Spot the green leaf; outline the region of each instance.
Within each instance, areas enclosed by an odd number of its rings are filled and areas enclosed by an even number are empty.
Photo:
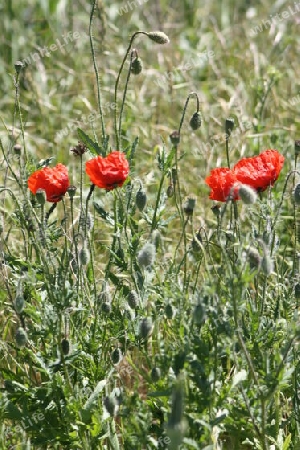
[[[291,434],[289,434],[286,438],[283,444],[282,450],[288,450],[291,442]]]
[[[99,147],[98,143],[94,142],[84,131],[79,128],[77,129],[79,138],[87,147],[91,153],[95,156],[102,155],[100,156],[105,156],[105,152]]]
[[[96,211],[101,217],[102,218],[106,221],[111,225],[114,226],[114,221],[110,214],[105,211],[98,203],[94,202],[94,207]]]

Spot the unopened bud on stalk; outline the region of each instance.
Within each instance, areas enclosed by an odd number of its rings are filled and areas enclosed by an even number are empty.
[[[19,281],[17,288],[16,295],[14,303],[15,311],[16,309],[17,314],[21,314],[23,311],[25,303],[23,292],[23,286],[21,281]]]
[[[110,415],[112,418],[116,413],[117,407],[117,403],[114,395],[108,395],[110,396],[106,396],[104,400],[104,405],[107,411]]]
[[[17,346],[20,347],[20,348],[25,346],[28,340],[28,337],[26,332],[23,327],[19,327],[16,332],[16,333],[15,337]]]
[[[117,365],[115,364],[117,364],[121,361],[122,357],[122,353],[120,349],[119,348],[115,348],[112,352],[111,355],[111,357],[113,364]]]
[[[218,205],[213,205],[215,206],[211,207],[211,209],[215,217],[219,217],[221,215],[220,206]]]
[[[138,264],[142,267],[150,267],[154,264],[156,255],[156,250],[155,246],[151,243],[150,242],[146,242],[145,244],[139,252],[137,256],[138,262]]]
[[[234,128],[235,122],[233,118],[227,118],[225,122],[225,126],[226,138],[228,140]]]
[[[261,261],[261,267],[266,276],[270,275],[273,272],[274,268],[274,264],[272,258],[266,253],[265,253]]]
[[[257,193],[254,189],[247,185],[242,184],[239,188],[238,193],[240,197],[244,204],[253,204],[256,202],[257,198]]]
[[[62,352],[64,355],[68,355],[70,350],[70,343],[68,339],[64,338],[63,340],[62,338],[61,344],[61,348]]]
[[[172,132],[169,137],[170,137],[170,140],[173,145],[178,145],[180,142],[180,136],[179,132],[175,130],[175,131]]]
[[[183,206],[183,210],[185,214],[189,217],[190,217],[194,214],[193,213],[196,203],[196,197],[192,195],[191,195],[186,198],[184,203]]]
[[[148,37],[156,43],[159,44],[163,45],[169,43],[169,39],[167,35],[163,32],[158,31],[154,31],[152,32],[146,33]]]
[[[200,112],[195,112],[190,120],[190,122],[189,123],[192,129],[195,130],[199,129],[201,126],[202,121]]]
[[[142,71],[142,69],[143,67],[141,58],[137,56],[132,61],[131,66],[131,70],[132,74],[137,75],[139,75]]]
[[[159,380],[161,376],[161,370],[159,368],[155,367],[153,368],[152,369],[151,374],[151,378],[153,382],[155,382],[159,381]]]
[[[158,249],[160,247],[162,240],[161,234],[159,230],[156,229],[155,231],[154,229],[151,235],[151,240],[153,244],[154,244],[156,249]]]
[[[296,299],[300,299],[300,283],[296,283],[294,289],[294,294]]]
[[[16,73],[19,74],[23,68],[24,66],[23,62],[21,61],[16,61],[15,66]]]
[[[90,260],[90,254],[86,244],[85,242],[79,253],[79,260],[82,266],[84,266],[88,264]]]
[[[131,309],[134,309],[138,308],[139,304],[139,298],[137,292],[135,290],[131,290],[128,294],[127,298],[128,304]]]
[[[167,318],[171,320],[175,316],[176,312],[173,307],[169,302],[165,307],[165,313]]]
[[[44,189],[39,188],[36,192],[36,199],[39,205],[43,206],[46,202],[46,193]]]
[[[153,329],[152,319],[148,317],[143,319],[142,319],[139,326],[139,335],[142,339],[146,340],[151,336]]]
[[[249,252],[248,250],[248,255],[250,267],[252,269],[256,269],[260,266],[261,260],[261,256],[260,256],[258,251],[256,248],[250,247]]]
[[[67,190],[68,193],[70,198],[73,198],[75,196],[76,190],[77,189],[76,186],[72,185],[70,185]]]
[[[300,205],[300,183],[299,183],[295,186],[294,193],[294,201],[296,205]]]
[[[137,191],[135,202],[138,209],[142,212],[145,207],[147,202],[147,196],[145,191],[141,188]]]
[[[13,148],[14,152],[14,153],[16,156],[20,156],[21,154],[22,146],[19,144],[15,144]]]
[[[172,183],[170,184],[169,185],[167,189],[167,197],[169,198],[173,197],[174,193],[174,187]]]

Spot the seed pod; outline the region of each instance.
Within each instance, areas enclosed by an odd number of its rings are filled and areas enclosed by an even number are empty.
[[[17,346],[20,347],[20,348],[25,346],[28,340],[28,337],[26,331],[21,327],[19,327],[16,332],[16,333],[15,337]]]
[[[122,353],[120,349],[119,348],[115,348],[112,352],[111,355],[111,357],[113,364],[117,365],[115,364],[117,364],[121,361],[122,357]]]
[[[159,381],[159,380],[161,376],[161,370],[159,368],[155,367],[153,368],[152,369],[151,374],[151,378],[153,382],[155,382]]]
[[[70,350],[70,343],[68,339],[64,338],[63,340],[62,338],[61,344],[61,348],[64,355],[68,355]]]
[[[199,129],[201,126],[202,121],[200,112],[195,112],[190,120],[190,122],[189,123],[192,129],[195,130]]]
[[[138,193],[137,191],[135,202],[137,207],[141,212],[145,208],[147,201],[147,197],[146,193],[143,189],[139,189]]]
[[[139,326],[139,335],[142,339],[146,340],[151,336],[153,329],[152,319],[148,317],[143,319],[142,319]]]

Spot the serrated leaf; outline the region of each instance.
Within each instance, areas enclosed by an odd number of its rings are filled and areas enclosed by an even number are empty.
[[[289,434],[286,438],[283,444],[282,450],[288,450],[291,442],[291,434]]]
[[[11,420],[20,420],[23,418],[23,414],[22,413],[12,402],[8,402],[5,409],[5,417]]]
[[[80,141],[82,141],[93,155],[96,156],[100,156],[98,155],[105,156],[105,152],[100,148],[98,144],[91,139],[84,131],[79,128],[77,130]]]
[[[111,225],[114,226],[114,222],[115,223],[113,219],[110,215],[110,214],[105,211],[98,203],[94,202],[94,207],[96,211],[101,217],[102,218],[106,221]]]

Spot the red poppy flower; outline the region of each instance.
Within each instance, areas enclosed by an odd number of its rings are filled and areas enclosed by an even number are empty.
[[[107,190],[111,190],[117,187],[117,186],[121,187],[126,179],[129,173],[129,164],[125,157],[124,153],[117,151],[112,151],[108,156],[104,157],[99,156],[91,160],[86,163],[86,172],[90,179],[92,183],[99,187]]]
[[[238,181],[255,189],[259,192],[264,191],[269,186],[273,186],[279,175],[284,163],[284,158],[277,150],[269,149],[257,156],[249,158],[244,158],[241,160],[234,166],[233,171]]]
[[[28,179],[28,187],[34,195],[38,189],[43,189],[46,193],[46,198],[48,202],[56,203],[62,199],[66,192],[70,184],[68,176],[68,171],[67,167],[59,163],[54,168],[46,167],[41,169],[34,172]]]
[[[206,184],[211,188],[211,190],[209,198],[213,200],[225,202],[229,196],[229,195],[233,195],[233,199],[236,200],[238,199],[238,187],[233,187],[237,182],[236,176],[231,169],[227,168],[214,168],[211,172],[209,176],[205,180]]]

